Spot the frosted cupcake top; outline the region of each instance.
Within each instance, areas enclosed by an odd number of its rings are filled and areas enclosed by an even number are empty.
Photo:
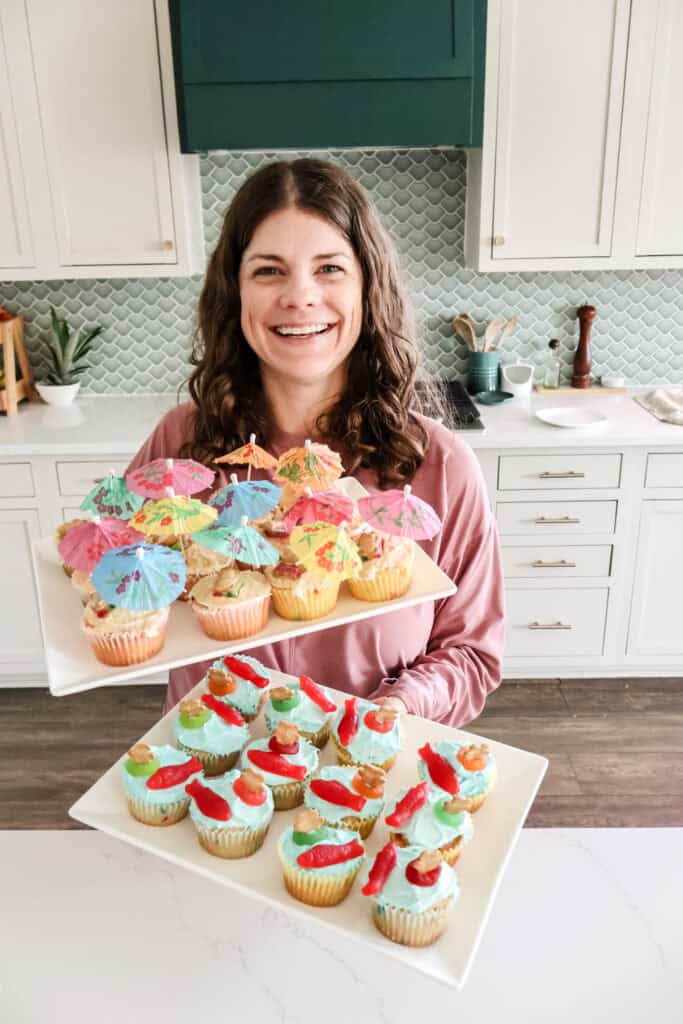
[[[415,786],[402,788],[387,805],[385,824],[409,843],[422,849],[434,849],[445,845],[461,837],[464,843],[468,843],[473,835],[472,817],[465,808],[466,801],[431,787],[427,781]]]
[[[234,829],[247,828],[258,831],[272,819],[274,808],[272,793],[263,782],[263,776],[256,772],[232,770],[220,776],[210,778],[200,777],[189,784],[186,791],[191,796],[190,815],[196,824],[208,829]]]
[[[359,868],[365,856],[365,848],[356,832],[341,828],[333,828],[324,824],[321,817],[315,811],[305,810],[298,813],[293,824],[282,833],[278,843],[280,856],[285,862],[303,871],[308,871],[317,876],[345,876]]]
[[[261,701],[269,685],[271,677],[270,671],[252,657],[241,655],[237,657],[229,656],[216,658],[203,680],[208,691],[224,704],[236,708],[244,715],[254,716],[257,712]]]
[[[197,759],[170,745],[148,745],[144,743],[138,743],[131,748],[121,765],[121,774],[126,794],[137,802],[144,802],[155,805],[169,804],[186,799],[185,787],[187,783],[200,776],[202,772],[202,765]]]
[[[415,550],[413,541],[409,538],[391,535],[380,531],[373,530],[366,526],[358,531],[353,538],[356,544],[361,561],[361,568],[357,576],[362,579],[371,579],[377,576],[382,571],[412,566]]]
[[[168,607],[152,611],[134,610],[112,606],[100,599],[96,593],[84,605],[82,620],[82,628],[89,634],[106,634],[143,633],[152,635],[158,632],[164,625],[168,617]]]
[[[217,573],[202,577],[194,586],[190,593],[190,600],[204,608],[216,609],[267,596],[271,588],[264,576],[259,571],[241,571],[235,568],[226,568]]]
[[[316,770],[318,762],[318,752],[315,746],[299,735],[297,726],[281,721],[276,731],[271,737],[254,740],[243,750],[240,763],[243,769],[251,768],[260,772],[264,777],[266,785],[272,786],[300,782]]]
[[[226,755],[239,750],[249,741],[250,734],[248,727],[237,710],[223,704],[211,694],[204,694],[200,697],[188,698],[180,703],[178,716],[173,725],[174,737],[186,747],[217,755]]]
[[[313,734],[320,730],[337,710],[337,706],[324,686],[317,684],[307,676],[303,676],[298,680],[290,680],[286,687],[278,687],[272,690],[264,709],[264,715],[268,731],[273,732],[281,721],[294,722],[302,732]]]
[[[206,548],[192,541],[185,542],[182,548],[188,575],[203,575],[214,573],[223,568],[229,568],[234,566],[234,560],[218,551]]]
[[[491,787],[495,779],[495,760],[493,755],[485,744],[465,744],[443,740],[438,742],[434,748],[429,743],[420,748],[417,768],[419,777],[428,781],[441,792],[449,793],[471,799],[487,792]]]
[[[401,742],[399,720],[396,713],[359,697],[352,697],[345,700],[333,719],[331,727],[334,737],[356,762],[382,764],[399,751]]]
[[[371,766],[358,767],[352,766],[324,766],[306,784],[304,796],[305,806],[316,811],[329,823],[333,824],[347,817],[375,818],[380,815],[384,806],[383,783],[384,774],[381,769]],[[381,773],[377,777],[368,780],[377,783],[374,787],[367,784],[362,777],[362,772]],[[369,796],[373,792],[378,795]]]
[[[379,852],[374,861],[363,874],[363,893],[373,898],[377,904],[406,910],[415,913],[420,913],[446,899],[456,900],[459,894],[459,888],[455,871],[443,861],[438,851],[422,849],[416,846],[399,847],[396,843],[389,842]]]
[[[297,561],[296,554],[288,547],[283,547],[280,560],[274,567],[267,567],[265,571],[267,578],[273,587],[289,590],[296,596],[303,596],[312,591],[318,591],[327,587],[338,585],[336,580],[332,577],[327,580],[321,578],[319,574],[306,569]]]

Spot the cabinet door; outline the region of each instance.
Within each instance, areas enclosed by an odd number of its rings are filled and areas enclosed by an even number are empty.
[[[22,107],[22,86],[18,83],[22,70],[22,58],[28,55],[28,39],[23,5],[15,0],[3,0],[0,4],[0,268],[30,267],[34,265],[33,242],[31,235],[18,124],[26,125]],[[10,80],[10,66],[14,71],[14,89]]]
[[[496,144],[495,189],[491,256],[494,260],[585,257],[607,257],[611,254],[614,202],[628,30],[629,0],[507,0],[502,4]]]
[[[683,632],[681,628],[681,611],[680,582],[683,577],[683,500],[653,500],[643,502],[641,515],[633,598],[628,643],[628,655],[683,655]]]
[[[153,0],[59,0],[26,0],[61,266],[172,264],[177,262]]]
[[[2,560],[3,577],[11,583],[11,592],[6,590],[0,614],[0,675],[6,671],[41,671],[43,667],[43,648],[31,555],[31,542],[40,536],[38,513],[32,509],[0,510],[0,556]]]

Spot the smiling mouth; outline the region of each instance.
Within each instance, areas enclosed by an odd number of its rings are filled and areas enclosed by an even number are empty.
[[[315,323],[317,324],[297,325],[281,325],[270,328],[280,337],[307,338],[314,336],[319,336],[331,330],[337,324],[329,324]]]

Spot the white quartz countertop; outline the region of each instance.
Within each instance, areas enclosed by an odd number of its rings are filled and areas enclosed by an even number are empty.
[[[459,435],[475,449],[567,447],[594,448],[632,446],[683,447],[683,427],[660,422],[633,401],[634,389],[626,393],[601,393],[598,388],[588,392],[531,395],[529,399],[515,399],[500,406],[480,406],[479,411],[486,428],[485,432],[463,431]],[[132,456],[165,412],[176,404],[176,395],[80,396],[71,407],[60,409],[37,403],[22,403],[14,417],[0,417],[0,458],[63,454],[92,456],[105,455]],[[597,427],[566,429],[550,426],[535,418],[537,409],[571,405],[593,409],[607,416],[607,422]]]
[[[248,1020],[258,1024],[411,1024],[456,1021],[466,1024],[616,1024],[680,1024],[683,1005],[683,930],[681,926],[683,829],[524,830],[505,874],[472,971],[460,993],[316,925],[272,909],[97,832],[0,832],[0,876],[3,880],[0,938],[0,1020],[9,1024],[42,1024],[46,1021],[97,1024],[159,1020],[165,1024]],[[457,928],[457,905],[449,927]]]

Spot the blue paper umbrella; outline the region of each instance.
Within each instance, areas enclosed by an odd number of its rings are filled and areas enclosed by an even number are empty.
[[[222,525],[217,521],[206,528],[191,535],[193,541],[199,545],[212,549],[249,565],[273,565],[279,561],[279,552],[255,529],[247,525],[247,517],[243,516],[238,524]]]
[[[231,483],[211,497],[208,503],[218,511],[218,523],[225,526],[239,524],[243,516],[250,520],[267,514],[279,503],[282,489],[269,481],[248,481],[238,482],[236,474],[231,474]]]
[[[113,606],[137,610],[156,610],[170,605],[183,590],[186,576],[185,561],[182,553],[165,546],[146,543],[115,548],[104,554],[92,573],[92,583],[102,599]]]

